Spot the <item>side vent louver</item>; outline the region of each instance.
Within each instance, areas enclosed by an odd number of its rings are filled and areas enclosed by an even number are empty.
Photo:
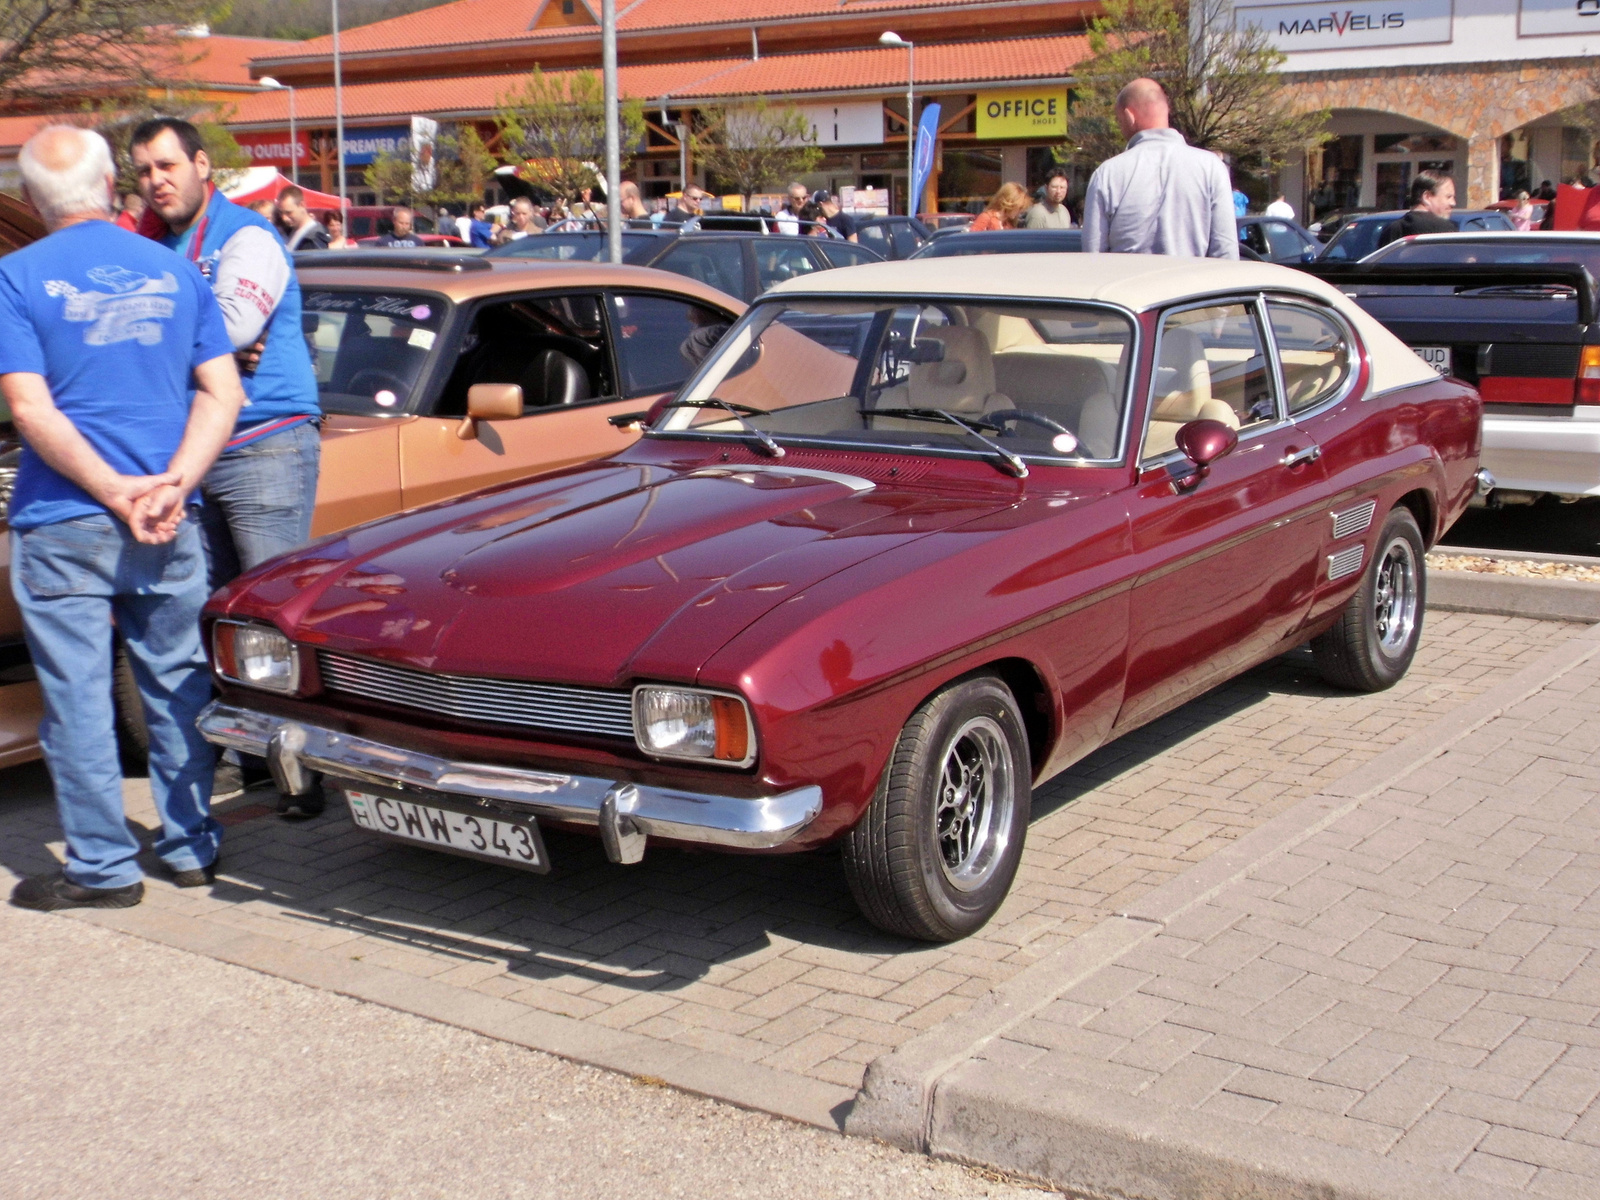
[[[1369,500],[1354,507],[1332,514],[1334,541],[1365,531],[1371,524],[1375,512],[1376,500]]]
[[[1328,577],[1331,582],[1350,575],[1360,570],[1364,561],[1364,546],[1359,544],[1329,556]]]

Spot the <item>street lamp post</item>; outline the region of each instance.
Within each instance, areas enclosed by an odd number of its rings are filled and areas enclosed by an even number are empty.
[[[915,154],[916,124],[916,115],[914,101],[914,43],[904,39],[894,31],[883,32],[879,40],[880,45],[891,47],[905,47],[908,51],[907,124],[907,164],[908,176],[907,215],[914,216],[917,210],[918,199],[910,195],[913,171],[912,167]]]
[[[338,166],[338,185],[343,229],[349,230],[346,178],[344,120],[342,97],[342,72],[340,50],[339,0],[331,0],[332,32],[332,48],[334,80],[336,136],[336,151]]]
[[[289,130],[290,142],[289,157],[291,166],[290,177],[294,184],[299,185],[298,164],[298,149],[295,104],[295,90],[293,86],[284,84],[272,77],[268,76],[258,80],[261,87],[268,90],[287,90],[288,96]]]
[[[620,208],[620,136],[616,9],[615,0],[602,0],[602,48],[605,160],[604,166],[607,210],[607,236],[608,260],[612,263],[622,263],[621,213]]]

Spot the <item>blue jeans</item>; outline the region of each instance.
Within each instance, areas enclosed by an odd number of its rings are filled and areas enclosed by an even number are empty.
[[[319,471],[320,433],[315,423],[306,423],[221,454],[200,486],[204,501],[200,516],[209,566],[210,587],[215,590],[265,561],[299,547],[309,539]]]
[[[51,775],[67,847],[66,878],[83,887],[122,887],[140,881],[139,844],[125,819],[112,707],[112,628],[121,635],[142,697],[150,739],[150,786],[161,826],[155,852],[174,870],[202,868],[216,861],[223,828],[209,815],[215,753],[196,730],[196,720],[212,693],[197,620],[209,594],[201,537],[194,521],[184,522],[175,541],[157,547],[136,542],[126,524],[99,514],[12,533],[11,586],[23,616],[26,639],[46,704],[39,736]]]

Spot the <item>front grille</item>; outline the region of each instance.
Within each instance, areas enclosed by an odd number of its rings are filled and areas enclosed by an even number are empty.
[[[631,692],[624,692],[429,672],[321,650],[317,657],[324,687],[331,692],[348,694],[434,715],[466,721],[481,721],[552,731],[634,739]]]
[[[1481,348],[1479,356],[1479,376],[1489,375],[1529,378],[1576,378],[1582,348],[1576,345],[1495,343]]]

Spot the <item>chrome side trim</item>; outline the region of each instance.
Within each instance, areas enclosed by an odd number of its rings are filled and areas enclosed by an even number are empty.
[[[749,849],[769,849],[783,845],[804,830],[822,811],[821,787],[810,785],[770,796],[740,798],[578,775],[449,760],[215,701],[202,712],[197,727],[211,744],[264,757],[270,744],[282,765],[291,754],[296,766],[354,782],[446,793],[504,806],[545,818],[601,828],[624,863],[642,857],[645,837]]]
[[[1364,531],[1371,526],[1376,506],[1376,500],[1369,500],[1361,504],[1331,514],[1333,525],[1333,540],[1339,540]]]
[[[1328,580],[1335,581],[1360,571],[1364,561],[1364,544],[1358,544],[1329,556],[1328,561]]]
[[[706,467],[690,472],[688,478],[735,478],[740,474],[765,473],[813,479],[839,484],[857,492],[872,490],[878,485],[864,477],[820,469],[787,466],[765,463]]]

